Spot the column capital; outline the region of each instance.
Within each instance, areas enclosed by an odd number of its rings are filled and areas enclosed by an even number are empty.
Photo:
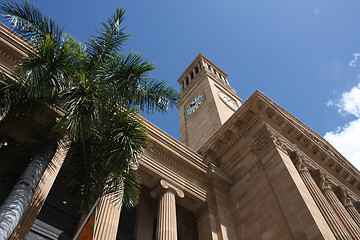
[[[345,207],[350,206],[354,206],[353,202],[354,200],[350,195],[349,191],[343,188],[340,188],[341,193],[341,197],[340,199],[342,203]]]
[[[279,134],[267,128],[267,132],[258,138],[258,140],[254,142],[251,148],[251,149],[254,153],[260,157],[262,157],[266,152],[266,148],[267,148],[272,145],[283,152],[288,155],[291,150],[290,146],[279,136]]]
[[[322,191],[327,190],[327,189],[332,190],[333,184],[329,179],[327,174],[322,171],[320,171],[319,174],[319,186]]]
[[[310,166],[309,162],[305,157],[300,155],[301,156],[297,156],[297,159],[295,165],[299,173],[300,172],[305,172],[303,171],[309,172],[309,166]]]
[[[159,183],[156,188],[152,191],[150,193],[151,197],[156,198],[162,193],[165,192],[172,192],[177,196],[180,198],[184,198],[185,195],[184,194],[183,190],[182,190],[173,184],[165,180],[166,179],[161,179]]]
[[[284,152],[285,154],[290,155],[289,152],[291,152],[291,148],[278,134],[271,130],[269,130],[269,138],[277,148]]]

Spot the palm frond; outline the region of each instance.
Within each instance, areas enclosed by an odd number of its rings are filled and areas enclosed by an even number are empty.
[[[29,89],[22,83],[18,81],[14,80],[20,76],[14,74],[11,78],[4,73],[0,73],[0,112],[0,116],[4,116],[3,122],[6,119],[10,120],[15,118],[28,116],[33,117],[38,117],[48,111],[48,107],[56,103],[55,98],[45,97],[37,98],[29,96]]]
[[[81,71],[85,70],[83,69],[87,62],[87,56],[86,47],[83,43],[79,41],[73,36],[69,34],[63,34],[63,40],[65,44],[71,51],[71,64],[77,71]]]
[[[12,79],[0,76],[0,116],[17,117],[21,115],[32,116],[31,114],[46,112],[49,106],[58,106],[65,112],[57,127],[66,130],[66,137],[72,142],[64,164],[68,170],[70,191],[82,206],[83,211],[87,211],[103,192],[112,196],[114,200],[129,206],[134,206],[138,200],[140,184],[134,168],[139,165],[139,160],[148,144],[147,131],[139,116],[139,111],[152,112],[156,111],[165,112],[176,105],[178,95],[174,89],[166,86],[165,81],[157,81],[149,77],[148,73],[156,67],[135,51],[128,54],[119,53],[129,36],[124,33],[126,27],[122,27],[125,10],[117,9],[105,22],[101,22],[102,28],[86,44],[82,44],[69,34],[63,34],[62,30],[53,19],[45,16],[36,7],[25,0],[19,4],[11,0],[6,0],[2,5],[1,9],[16,31],[32,42],[35,46],[34,51],[17,66]]]
[[[77,141],[77,138],[86,138],[94,129],[94,127],[99,119],[100,114],[100,110],[102,109],[103,100],[102,93],[97,84],[87,79],[85,75],[81,73],[77,73],[77,81],[72,82],[72,86],[67,89],[61,94],[61,98],[63,103],[63,108],[65,109],[66,113],[63,119],[65,125],[67,129],[67,133],[70,139]]]
[[[138,176],[136,171],[132,169],[128,171],[124,171],[119,175],[111,174],[106,184],[104,191],[104,195],[111,196],[111,200],[116,204],[117,203],[128,208],[135,207],[138,203],[140,191],[140,180]]]
[[[89,57],[89,67],[92,68],[101,64],[104,60],[106,58],[111,54],[120,50],[125,41],[127,40],[130,35],[127,35],[123,32],[126,27],[120,27],[124,19],[125,10],[120,8],[121,9],[116,9],[112,16],[108,17],[107,23],[101,22],[103,29],[101,30],[97,30],[98,35],[93,37],[87,42]]]
[[[102,80],[106,84],[111,87],[109,93],[109,98],[114,100],[113,104],[121,104],[131,108],[137,108],[142,111],[149,112],[159,111],[164,113],[170,108],[175,106],[178,98],[178,94],[174,88],[166,86],[166,82],[162,81],[156,81],[148,77],[148,73],[156,67],[152,64],[150,64],[148,60],[144,60],[141,54],[131,52],[127,55],[121,54],[122,53],[113,54],[98,72],[97,78]]]
[[[42,13],[39,9],[29,2],[25,0],[19,4],[14,1],[6,1],[1,5],[1,10],[10,23],[14,28],[15,31],[31,42],[37,46],[37,39],[45,39],[46,35],[49,35],[53,38],[59,41],[63,30],[56,24],[54,19],[46,17]]]
[[[68,184],[68,191],[69,195],[75,202],[79,203],[83,212],[85,212],[89,210],[96,200],[102,194],[109,172],[104,169],[102,165],[97,142],[98,140],[94,135],[85,139],[80,139],[72,142],[64,163],[64,168],[66,169]]]
[[[118,110],[113,114],[109,114],[107,118],[101,121],[101,129],[99,129],[99,133],[104,136],[102,145],[104,146],[102,151],[103,153],[102,157],[108,169],[115,174],[121,172],[139,164],[139,159],[144,152],[144,150],[148,145],[148,136],[143,122],[138,117],[136,112],[128,109],[122,111]]]
[[[72,65],[73,59],[71,47],[66,44],[59,44],[55,42],[48,35],[44,41],[40,41],[36,53],[30,53],[16,68],[16,72],[22,75],[21,81],[28,86],[30,95],[34,97],[51,96],[57,96],[67,85],[71,76],[75,71],[75,66]]]
[[[165,81],[157,81],[153,79],[149,78],[144,78],[142,83],[143,89],[144,94],[138,96],[138,103],[139,108],[148,111],[146,112],[151,112],[158,111],[162,113],[166,113],[170,109],[175,107],[179,96],[175,89],[171,87],[168,87]]]

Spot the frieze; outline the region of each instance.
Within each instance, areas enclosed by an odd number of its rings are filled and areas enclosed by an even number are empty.
[[[15,64],[13,65],[15,65],[20,63],[20,60],[18,59],[16,59],[12,56],[14,55],[12,55],[7,52],[3,50],[0,50],[0,55],[6,58],[12,62]]]
[[[205,179],[207,178],[202,177],[198,174],[196,174],[183,164],[179,163],[179,161],[169,157],[169,156],[165,154],[161,151],[156,148],[152,147],[149,147],[150,151],[156,154],[162,158],[166,160],[176,167],[176,168],[181,170],[185,172],[191,176],[206,184],[208,184],[208,181]]]
[[[238,142],[243,135],[252,128],[252,126],[261,118],[257,116],[257,117],[254,118],[236,137],[228,144],[226,146],[223,150],[219,152],[216,156],[217,159],[221,158],[233,145]],[[235,122],[238,123],[242,121],[240,121]]]

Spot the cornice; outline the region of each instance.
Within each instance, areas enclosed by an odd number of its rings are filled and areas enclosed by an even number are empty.
[[[339,179],[343,179],[351,185],[360,190],[360,172],[355,168],[325,140],[304,124],[283,109],[259,91],[256,91],[228,120],[199,150],[199,153],[215,163],[219,163],[226,152],[248,132],[260,119],[281,135],[288,142],[288,146],[284,148],[280,147],[286,154],[286,148],[294,149],[295,147],[317,161],[321,162],[335,171]]]
[[[143,161],[140,165],[149,169],[158,175],[176,182],[184,183],[184,188],[190,188],[190,191],[194,193],[198,187],[186,179],[192,179],[199,183],[203,186],[207,186],[211,183],[224,191],[228,191],[232,183],[232,178],[219,168],[212,164],[206,165],[202,162],[203,160],[201,156],[180,142],[176,140],[148,121],[144,120],[148,129],[150,138],[150,144],[151,144]],[[168,168],[176,169],[176,173]],[[191,178],[185,178],[184,173]],[[163,162],[159,159],[162,159],[166,162]],[[168,163],[165,166],[164,163]]]
[[[18,58],[16,58],[15,59],[14,54],[13,54],[9,51],[6,50],[8,49],[2,48],[4,49],[0,49],[0,56],[4,58],[5,59],[9,60],[9,61],[14,64],[12,65],[14,66],[20,63],[22,61]]]
[[[175,139],[147,120],[142,118],[148,132],[150,139],[151,144],[156,144],[164,148],[172,151],[175,156],[181,159],[189,165],[193,166],[193,167],[198,169],[203,172],[207,172],[207,167],[202,161],[202,156],[197,153],[179,141]]]
[[[319,137],[319,139],[304,127],[298,124],[294,124],[294,121],[287,121],[288,119],[281,116],[285,113],[268,110],[273,109],[271,105],[266,110],[265,104],[262,110],[265,121],[273,128],[287,139],[294,146],[313,159],[316,159],[320,163],[322,163],[335,171],[337,176],[341,179],[343,179],[350,184],[355,186],[360,191],[360,172],[352,166],[346,159],[339,154],[337,156],[329,149],[334,149],[328,142],[326,146],[323,144],[327,141]]]
[[[153,146],[150,146],[147,151],[147,155],[151,155],[151,153],[154,153],[160,158],[158,159],[164,159],[170,165],[174,167],[180,171],[185,173],[196,180],[204,183],[205,184],[209,184],[208,180],[204,177],[206,173],[207,172],[201,171],[198,170],[200,169],[195,169],[192,167],[186,164],[186,162],[182,161],[181,160],[174,157],[169,157],[169,154],[165,154],[166,149],[161,149],[161,150]],[[149,152],[150,150],[151,152],[150,154]]]
[[[211,152],[216,153],[214,158],[218,159],[222,157],[234,144],[240,140],[243,135],[251,129],[260,118],[253,110],[251,107],[253,103],[254,99],[254,94],[224,123],[224,124],[216,133],[212,135],[208,141],[198,150],[198,153],[205,156]]]
[[[203,202],[208,198],[207,191],[208,193],[207,184],[196,184],[188,178],[168,168],[162,164],[158,160],[153,158],[146,154],[145,154],[140,162],[140,169],[158,177],[160,179],[165,179],[169,180],[174,183],[185,192],[188,196],[192,196],[197,199]]]
[[[11,56],[14,53],[19,56],[20,59],[28,55],[28,53],[33,51],[32,49],[33,47],[30,42],[29,42],[25,39],[10,29],[6,26],[4,24],[0,23],[0,43],[4,45],[4,49],[5,47],[9,50],[11,50]]]
[[[360,172],[347,161],[335,148],[319,135],[315,132],[282,108],[267,97],[262,94],[261,96],[263,105],[258,107],[262,108],[262,112],[267,112],[266,116],[284,130],[294,138],[296,138],[296,141],[303,145],[308,149],[313,152],[314,155],[319,155],[321,152],[329,156],[328,157],[333,159],[349,171],[360,179]],[[306,139],[310,142],[306,143],[301,139]]]

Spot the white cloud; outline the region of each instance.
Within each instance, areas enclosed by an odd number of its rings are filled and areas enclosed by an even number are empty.
[[[349,114],[353,115],[358,118],[360,117],[360,82],[358,85],[354,87],[348,92],[346,92],[342,93],[340,100],[336,103],[334,103],[331,99],[327,104],[328,106],[332,106],[334,105],[338,107],[338,111],[341,113]]]
[[[360,169],[360,145],[359,141],[360,131],[360,118],[352,121],[341,128],[339,128],[334,132],[327,132],[324,137],[327,141],[331,144],[348,160],[358,169]]]
[[[356,168],[360,169],[360,143],[359,139],[360,133],[360,82],[358,85],[353,87],[350,91],[342,93],[341,98],[336,101],[329,100],[327,104],[329,106],[335,106],[338,108],[338,112],[342,114],[347,114],[354,115],[356,119],[346,124],[342,127],[338,127],[337,131],[331,131],[326,133],[324,137],[327,141],[331,144],[353,164]],[[359,57],[354,54],[354,62]]]
[[[357,65],[355,64],[359,57],[360,57],[360,53],[355,53],[353,54],[353,58],[349,63],[349,67],[354,67]]]

